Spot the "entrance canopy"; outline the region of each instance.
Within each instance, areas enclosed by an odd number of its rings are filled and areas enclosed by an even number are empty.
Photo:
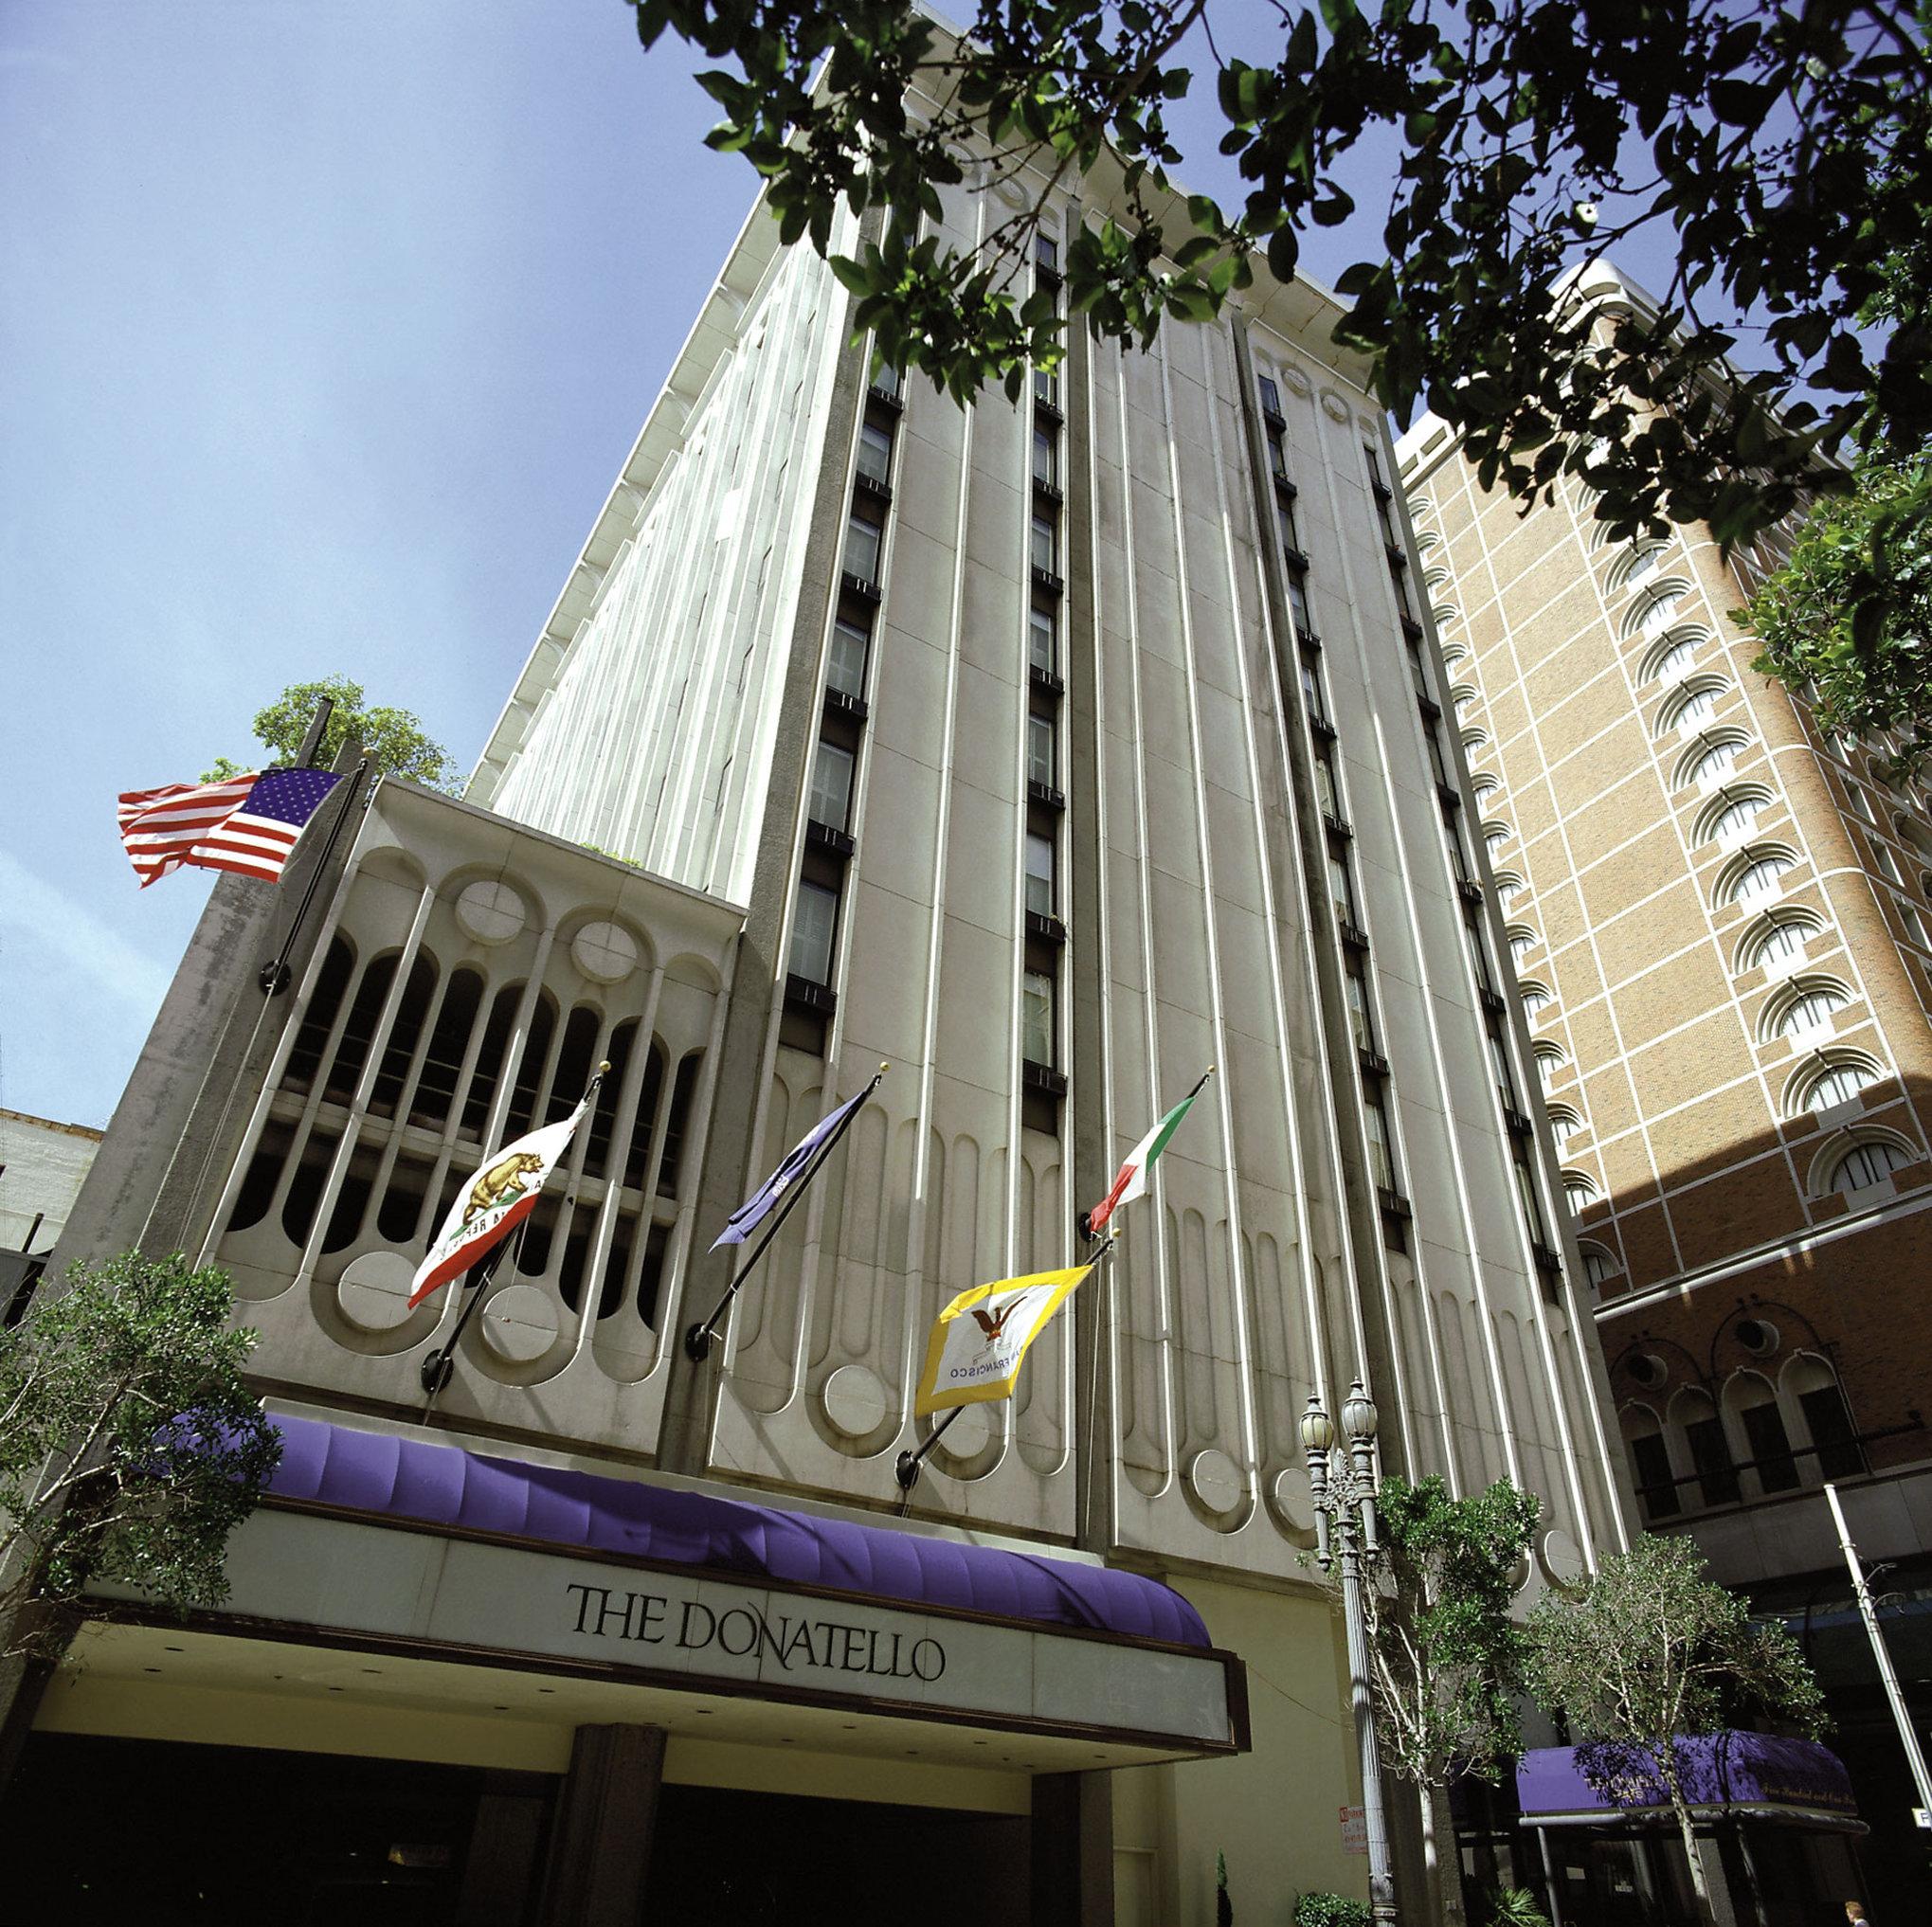
[[[271,1488],[278,1497],[353,1512],[635,1558],[653,1564],[858,1594],[917,1608],[959,1611],[1207,1648],[1212,1642],[1195,1607],[1171,1589],[1141,1575],[775,1508],[702,1492],[488,1456],[424,1440],[277,1414],[285,1450]]]
[[[1738,1729],[1677,1738],[1674,1743],[1677,1774],[1694,1815],[1700,1819],[1742,1815],[1815,1828],[1863,1832],[1846,1769],[1830,1750],[1819,1743]],[[1651,1757],[1640,1750],[1605,1742],[1576,1747],[1534,1749],[1526,1754],[1517,1768],[1517,1788],[1524,1824],[1535,1826],[1598,1826],[1670,1817],[1668,1795]]]

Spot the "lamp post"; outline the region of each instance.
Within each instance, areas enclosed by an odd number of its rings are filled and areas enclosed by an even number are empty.
[[[1379,1414],[1360,1378],[1342,1407],[1346,1450],[1337,1454],[1335,1427],[1316,1394],[1311,1394],[1300,1423],[1313,1500],[1317,1536],[1316,1560],[1326,1574],[1339,1557],[1352,1706],[1358,1745],[1369,1873],[1371,1913],[1377,1923],[1395,1923],[1397,1915],[1371,1689],[1363,1589],[1379,1548],[1376,1530],[1373,1448]]]

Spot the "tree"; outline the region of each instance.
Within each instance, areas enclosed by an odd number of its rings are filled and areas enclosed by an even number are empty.
[[[1704,1558],[1688,1538],[1643,1536],[1626,1552],[1610,1556],[1581,1594],[1573,1599],[1548,1594],[1530,1615],[1530,1679],[1540,1702],[1567,1720],[1587,1778],[1626,1805],[1635,1783],[1662,1784],[1682,1837],[1695,1891],[1708,1912],[1709,1891],[1694,1843],[1677,1741],[1721,1730],[1733,1711],[1756,1705],[1809,1737],[1822,1728],[1822,1694],[1797,1644],[1779,1624],[1753,1624],[1741,1601],[1706,1577]]]
[[[1797,529],[1789,559],[1760,585],[1735,619],[1754,629],[1764,648],[1754,667],[1809,696],[1820,726],[1832,733],[1869,738],[1895,729],[1905,739],[1892,765],[1895,777],[1915,775],[1932,755],[1932,461],[1870,462],[1856,470],[1854,494],[1822,499]]]
[[[985,0],[959,44],[895,0],[630,0],[646,48],[670,29],[731,66],[699,77],[725,112],[711,145],[744,153],[762,177],[783,237],[831,254],[837,208],[884,211],[881,238],[833,262],[883,358],[964,399],[997,381],[1017,398],[1029,363],[1053,367],[1062,351],[1063,315],[1024,270],[1053,186],[1113,155],[1127,214],[1075,231],[1063,260],[1068,304],[1104,339],[1146,345],[1165,317],[1204,320],[1251,279],[1251,250],[1287,278],[1308,227],[1340,225],[1355,207],[1343,175],[1363,140],[1398,146],[1381,231],[1385,255],[1348,265],[1335,285],[1354,304],[1339,334],[1371,356],[1379,399],[1400,421],[1421,398],[1457,428],[1486,484],[1546,495],[1563,472],[1584,477],[1616,531],[1704,519],[1726,545],[1751,536],[1843,477],[1819,461],[1841,447],[1912,456],[1932,429],[1932,282],[1921,268],[1932,200],[1932,0],[1823,0],[1751,11],[1705,0],[1319,0],[1319,9],[1277,0],[1281,52],[1265,65],[1219,54],[1210,0]],[[1174,189],[1166,108],[1191,94],[1196,45],[1212,61],[1226,154],[1246,187],[1237,207]],[[1578,273],[1640,229],[1666,230],[1677,262],[1657,312],[1602,327],[1578,292]],[[1026,179],[1020,207],[966,247],[930,228],[971,154],[976,190]],[[1765,366],[1741,374],[1729,358],[1748,329]],[[907,111],[914,84],[936,111]]]
[[[75,1264],[60,1292],[42,1288],[23,1321],[0,1339],[0,1654],[55,1659],[64,1648],[85,1586],[101,1579],[138,1588],[171,1610],[214,1606],[227,1595],[223,1555],[230,1532],[251,1511],[280,1459],[280,1440],[241,1377],[257,1334],[228,1325],[232,1298],[227,1275],[217,1269],[191,1270],[180,1254],[159,1261],[130,1252],[91,1270]]]
[[[1454,1499],[1438,1476],[1413,1485],[1390,1475],[1376,1495],[1380,1557],[1363,1592],[1379,1744],[1385,1766],[1424,1792],[1440,1913],[1452,1921],[1461,1918],[1460,1869],[1447,1795],[1449,1784],[1465,1774],[1494,1781],[1521,1756],[1523,1744],[1516,1697],[1523,1689],[1528,1641],[1510,1614],[1513,1574],[1531,1542],[1540,1514],[1540,1501],[1503,1479],[1479,1495]]]
[[[453,789],[459,770],[446,749],[427,737],[416,714],[397,708],[367,706],[363,686],[344,676],[336,675],[289,686],[253,719],[256,736],[278,761],[292,762],[298,753],[320,700],[328,697],[334,705],[317,753],[320,764],[329,766],[346,740],[357,741],[375,773],[397,776],[436,789]],[[218,782],[249,766],[221,757],[201,780]]]

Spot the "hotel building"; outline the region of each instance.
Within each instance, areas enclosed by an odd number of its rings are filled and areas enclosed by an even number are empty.
[[[256,985],[302,886],[219,885],[69,1227],[63,1256],[182,1248],[226,1267],[262,1340],[253,1369],[290,1442],[275,1495],[235,1539],[228,1606],[184,1628],[124,1607],[81,1634],[85,1667],[13,1702],[26,1745],[11,1804],[50,1839],[80,1787],[208,1788],[261,1832],[239,1859],[203,1858],[209,1819],[170,1792],[126,1833],[98,1888],[151,1890],[163,1817],[181,1876],[287,1899],[388,1883],[426,1919],[600,1921],[692,1901],[716,1916],[1205,1923],[1220,1850],[1243,1913],[1366,1882],[1340,1811],[1360,1802],[1341,1630],[1305,1558],[1315,1526],[1297,1418],[1363,1377],[1381,1409],[1381,1467],[1472,1492],[1507,1475],[1544,1504],[1525,1600],[1623,1542],[1617,1450],[1494,901],[1384,430],[1320,289],[1266,276],[1216,324],[1169,327],[1146,353],[1074,338],[1064,369],[967,409],[873,367],[838,280],[759,207],[745,225],[460,801],[385,782],[333,852],[283,998]],[[898,1518],[894,1471],[933,1315],[966,1286],[1069,1263],[1124,1151],[1210,1064],[1218,1068],[1106,1261],[1033,1349],[1018,1396],[952,1425]],[[570,1107],[599,1059],[612,1063],[591,1118],[425,1412],[420,1367],[459,1316],[457,1292],[408,1311],[408,1274],[481,1150]],[[884,1061],[886,1077],[734,1306],[724,1343],[695,1363],[678,1340],[733,1276],[712,1238],[789,1144]],[[1053,195],[1032,278],[1053,290],[1067,234],[1117,200],[1098,174]],[[62,1918],[93,1918],[59,1853],[29,1852],[20,1880]],[[1002,216],[1007,186],[945,191],[947,232],[967,240]],[[1399,1804],[1404,1918],[1425,1918],[1414,1797]],[[1522,1877],[1508,1844],[1470,1843],[1472,1869]]]
[[[1427,417],[1400,443],[1401,475],[1475,799],[1475,824],[1493,868],[1520,1011],[1526,1021],[1644,1525],[1693,1532],[1718,1576],[1787,1620],[1818,1668],[1871,1838],[1863,1854],[1881,1918],[1923,1896],[1927,1869],[1909,1814],[1918,1802],[1867,1645],[1821,1486],[1835,1481],[1862,1555],[1892,1565],[1887,1631],[1921,1720],[1932,1706],[1932,1644],[1923,1629],[1932,1570],[1932,1399],[1918,1301],[1932,1255],[1926,1106],[1932,1088],[1932,828],[1923,789],[1887,783],[1883,747],[1826,738],[1804,702],[1751,669],[1760,644],[1730,617],[1778,553],[1775,541],[1727,559],[1702,526],[1631,544],[1607,540],[1589,492],[1565,478],[1554,502],[1526,509],[1481,483],[1446,423]],[[1608,311],[1647,305],[1644,294],[1605,267],[1582,292]]]

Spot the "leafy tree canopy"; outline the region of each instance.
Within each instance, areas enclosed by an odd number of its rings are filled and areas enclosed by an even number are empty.
[[[256,736],[278,761],[290,762],[297,757],[320,700],[330,698],[334,706],[323,734],[317,761],[328,767],[347,739],[357,740],[375,773],[397,776],[436,789],[453,789],[459,771],[448,751],[426,736],[416,714],[402,709],[368,706],[363,686],[341,675],[289,686],[253,719]],[[219,781],[250,766],[220,757],[202,781]]]
[[[191,1269],[180,1255],[154,1261],[131,1252],[94,1270],[71,1267],[63,1290],[43,1286],[25,1318],[0,1338],[0,1651],[56,1651],[65,1643],[65,1613],[91,1579],[140,1588],[174,1610],[217,1605],[227,1594],[222,1561],[228,1534],[251,1510],[280,1457],[280,1441],[241,1377],[257,1334],[228,1325],[232,1296],[226,1272]]]
[[[1540,1514],[1539,1501],[1504,1479],[1478,1495],[1454,1499],[1439,1476],[1414,1485],[1389,1475],[1376,1497],[1381,1555],[1374,1583],[1364,1587],[1369,1651],[1384,1763],[1402,1777],[1424,1786],[1441,1786],[1465,1774],[1496,1780],[1523,1751],[1515,1696],[1523,1687],[1527,1647],[1523,1628],[1509,1617],[1515,1570],[1530,1544]]]
[[[1371,355],[1379,399],[1400,421],[1421,398],[1458,429],[1485,481],[1525,495],[1574,472],[1603,492],[1602,513],[1618,531],[1701,518],[1729,544],[1789,513],[1834,449],[1917,454],[1932,423],[1925,233],[1931,214],[1932,0],[1810,0],[1798,8],[1706,0],[1270,0],[1282,25],[1279,58],[1259,65],[1215,52],[1211,0],[984,0],[960,45],[898,0],[629,0],[646,47],[670,29],[728,65],[701,78],[725,113],[710,144],[744,153],[763,177],[783,235],[829,252],[838,205],[890,214],[882,242],[835,264],[885,358],[964,398],[997,381],[1017,396],[1027,363],[1055,364],[1064,321],[1021,271],[1051,188],[1114,154],[1127,213],[1074,234],[1063,262],[1069,304],[1104,338],[1145,345],[1165,316],[1202,320],[1249,281],[1251,249],[1286,278],[1309,227],[1340,225],[1353,210],[1343,164],[1364,140],[1399,145],[1379,258],[1357,261],[1336,281],[1352,305],[1342,338]],[[1646,225],[1669,229],[1678,262],[1658,312],[1599,332],[1578,301],[1551,299],[1561,280]],[[1206,45],[1228,155],[1247,188],[1238,206],[1176,194],[1165,110],[1198,84],[1183,45]],[[968,248],[929,226],[967,150],[984,158],[972,185],[1001,175],[1038,189]],[[1725,361],[1748,330],[1760,373],[1734,374]],[[908,112],[912,86],[940,105],[928,118]]]
[[[1578,1598],[1546,1595],[1529,1617],[1531,1687],[1544,1706],[1567,1718],[1586,1774],[1616,1797],[1636,1764],[1667,1789],[1699,1895],[1708,1900],[1678,1767],[1676,1738],[1718,1731],[1743,1710],[1758,1708],[1804,1734],[1816,1734],[1823,1725],[1823,1696],[1800,1649],[1781,1625],[1752,1623],[1742,1601],[1708,1578],[1703,1556],[1689,1538],[1643,1536],[1627,1552],[1610,1556]]]
[[[1760,585],[1737,619],[1753,629],[1764,647],[1755,667],[1810,696],[1819,726],[1834,734],[1871,739],[1894,730],[1901,741],[1891,772],[1900,777],[1917,774],[1932,756],[1932,462],[1869,462],[1857,469],[1853,494],[1822,499],[1797,531],[1788,561]]]

